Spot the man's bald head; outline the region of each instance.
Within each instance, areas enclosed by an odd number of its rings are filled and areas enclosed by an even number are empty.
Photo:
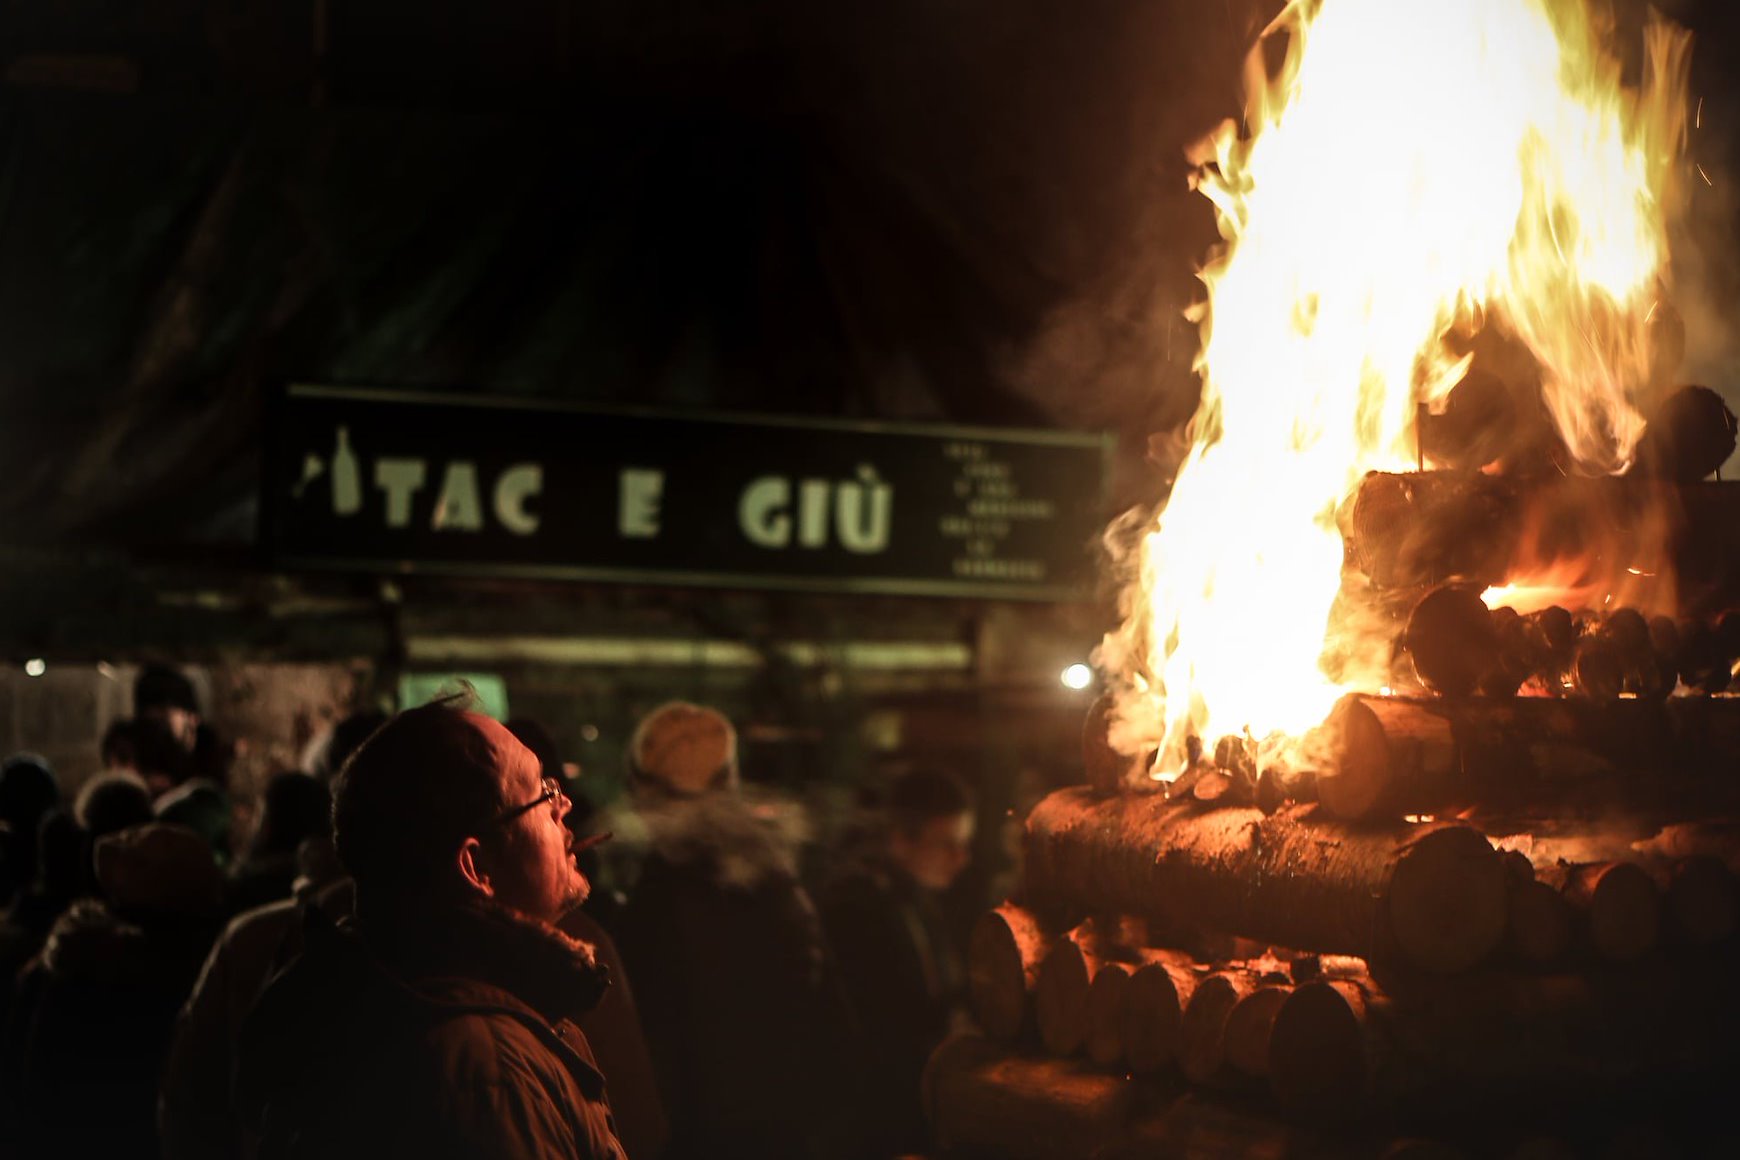
[[[425,894],[449,887],[453,857],[466,838],[481,833],[503,809],[501,775],[504,747],[515,740],[490,719],[469,711],[463,698],[441,700],[397,714],[375,732],[347,761],[334,786],[334,838],[340,860],[356,880],[359,898]]]

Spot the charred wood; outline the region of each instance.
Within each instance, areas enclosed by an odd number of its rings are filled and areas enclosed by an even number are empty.
[[[1715,473],[1732,454],[1736,445],[1736,417],[1718,393],[1703,386],[1685,386],[1667,396],[1652,416],[1635,449],[1630,475],[1686,483],[1702,480]]]
[[[1401,474],[1371,473],[1362,481],[1342,523],[1348,559],[1358,571],[1382,588],[1422,588],[1458,580],[1480,587],[1504,583],[1518,565],[1599,558],[1615,566],[1616,581],[1629,566],[1643,574],[1671,574],[1677,606],[1694,615],[1714,614],[1740,603],[1740,487],[1716,482],[1668,482],[1644,478],[1548,476],[1533,481],[1457,470]],[[1641,574],[1631,579],[1647,590]]]

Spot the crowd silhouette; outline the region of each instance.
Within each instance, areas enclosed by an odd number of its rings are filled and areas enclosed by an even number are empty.
[[[918,1075],[927,1054],[959,1020],[963,981],[958,933],[940,902],[969,858],[973,799],[952,775],[924,769],[872,788],[847,842],[806,860],[816,827],[800,805],[743,779],[733,725],[710,707],[672,702],[649,713],[629,740],[628,794],[613,802],[591,802],[566,775],[558,746],[535,720],[496,724],[457,701],[393,715],[371,710],[337,721],[298,768],[272,774],[252,793],[230,783],[232,744],[203,720],[193,684],[173,666],[145,665],[134,687],[134,714],[106,730],[94,770],[69,798],[47,760],[21,752],[0,765],[0,1131],[8,1156],[219,1158],[373,1154],[410,1147],[437,1155],[878,1158],[925,1150]]]

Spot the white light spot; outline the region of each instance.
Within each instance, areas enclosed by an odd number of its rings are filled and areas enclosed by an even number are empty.
[[[24,672],[31,677],[40,677],[46,673],[46,662],[40,658],[31,658],[24,663]]]
[[[1071,689],[1078,690],[1087,688],[1093,680],[1093,672],[1089,666],[1078,662],[1069,666],[1063,670],[1060,676],[1062,684]]]

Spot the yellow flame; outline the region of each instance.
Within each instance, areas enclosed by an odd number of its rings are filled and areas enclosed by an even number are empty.
[[[1365,472],[1413,468],[1417,407],[1441,400],[1469,367],[1470,333],[1499,330],[1533,354],[1542,400],[1575,458],[1596,472],[1623,467],[1642,428],[1636,405],[1650,381],[1647,318],[1664,282],[1665,218],[1685,131],[1686,35],[1659,22],[1648,29],[1639,85],[1622,87],[1621,64],[1603,47],[1612,30],[1598,26],[1581,2],[1512,0],[1294,0],[1264,36],[1288,36],[1286,61],[1272,78],[1252,50],[1244,133],[1229,122],[1198,149],[1196,187],[1213,202],[1224,243],[1200,273],[1209,293],[1200,321],[1202,394],[1188,454],[1162,511],[1144,538],[1122,628],[1104,640],[1100,660],[1129,682],[1113,726],[1113,743],[1132,754],[1158,748],[1157,777],[1180,771],[1196,738],[1209,745],[1226,733],[1303,732],[1349,687],[1380,688],[1382,640],[1337,644],[1354,662],[1332,683],[1318,667],[1344,557],[1335,515]]]

